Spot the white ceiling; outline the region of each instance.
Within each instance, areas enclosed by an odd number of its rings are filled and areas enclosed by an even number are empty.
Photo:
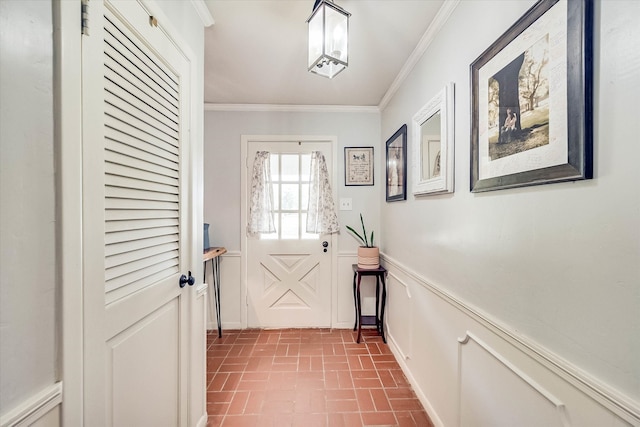
[[[335,0],[336,4],[350,12],[349,67],[332,80],[307,72],[307,20],[312,11],[314,0],[205,0],[216,24],[205,29],[205,102],[216,104],[332,105],[365,106],[379,106],[381,102],[429,28],[445,1],[441,0]]]

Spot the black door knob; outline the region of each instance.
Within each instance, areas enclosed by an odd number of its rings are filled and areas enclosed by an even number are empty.
[[[328,243],[327,241],[323,241],[322,244],[323,247],[326,248],[328,247]]]
[[[191,275],[191,271],[188,272],[188,277],[183,274],[180,278],[179,280],[179,284],[180,288],[182,288],[186,286],[186,284],[188,284],[192,287],[195,283],[195,278]]]

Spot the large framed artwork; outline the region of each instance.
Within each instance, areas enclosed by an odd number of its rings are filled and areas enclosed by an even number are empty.
[[[406,200],[407,188],[407,125],[405,124],[400,128],[386,141],[386,202]]]
[[[542,0],[537,3],[471,64],[472,111],[471,158],[471,192],[480,192],[515,187],[592,178],[592,138],[592,64],[593,0]]]
[[[374,147],[345,147],[344,151],[345,155],[345,186],[370,186],[374,185],[373,154]]]

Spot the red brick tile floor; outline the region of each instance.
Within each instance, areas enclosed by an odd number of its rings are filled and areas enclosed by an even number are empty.
[[[374,330],[363,329],[363,343],[355,343],[356,333],[350,330],[310,329],[250,330],[224,331],[222,339],[213,331],[207,335],[207,410],[209,417],[208,426],[278,427],[291,426],[317,427],[408,426],[429,427],[433,425],[388,347]]]

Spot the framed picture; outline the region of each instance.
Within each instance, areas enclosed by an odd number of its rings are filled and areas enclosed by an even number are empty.
[[[414,115],[412,123],[412,148],[413,194],[417,196],[430,195],[454,192],[454,83],[449,83],[442,89]]]
[[[374,185],[373,154],[373,147],[345,147],[344,151],[345,155],[345,186],[370,186]]]
[[[407,170],[407,125],[405,124],[389,138],[386,143],[386,201],[389,202],[402,200],[406,200]]]
[[[471,64],[472,114],[471,155],[471,192],[478,192],[523,186],[592,178],[592,102],[593,0],[540,0],[479,57]]]

